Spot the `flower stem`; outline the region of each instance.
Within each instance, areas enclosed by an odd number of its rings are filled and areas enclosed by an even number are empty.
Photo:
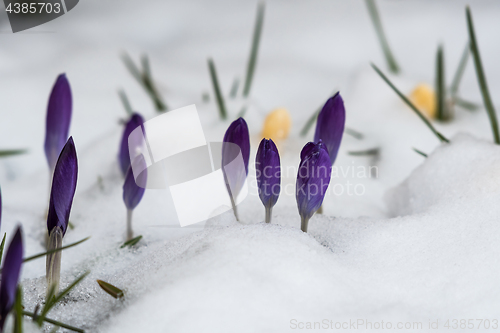
[[[230,192],[230,197],[231,203],[235,217],[238,222],[239,222],[239,218],[238,216],[237,209],[234,198],[233,197],[231,193]]]
[[[308,225],[309,219],[307,219],[303,217],[301,217],[301,229],[303,232],[307,232]]]
[[[272,206],[265,206],[265,221],[266,223],[270,223],[271,222],[272,212]]]
[[[61,261],[62,251],[59,251],[48,254],[46,258],[46,269],[47,289],[47,293],[54,285],[54,293],[57,294],[59,290],[60,271],[61,265]],[[48,251],[58,249],[62,247],[62,241],[63,235],[62,231],[60,227],[56,226],[51,231],[49,237],[48,247]]]
[[[133,238],[132,221],[132,216],[133,210],[129,209],[127,211],[127,241],[131,240]]]

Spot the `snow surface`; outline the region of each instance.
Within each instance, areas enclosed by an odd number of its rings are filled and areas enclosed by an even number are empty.
[[[274,210],[272,225],[263,224],[264,210],[256,194],[254,173],[250,170],[250,195],[240,206],[241,224],[229,212],[195,227],[179,228],[167,191],[148,191],[134,213],[134,231],[144,237],[134,249],[120,249],[125,233],[125,208],[122,201],[122,180],[116,159],[121,133],[119,119],[126,117],[115,90],[125,88],[134,107],[151,120],[155,115],[150,101],[119,61],[119,53],[125,49],[135,56],[147,52],[166,101],[172,109],[196,103],[208,141],[219,141],[230,122],[219,122],[215,102],[203,103],[201,93],[212,92],[205,58],[213,56],[224,91],[228,91],[235,75],[243,79],[256,5],[254,1],[235,3],[227,1],[202,2],[126,1],[85,1],[59,19],[25,33],[1,35],[0,64],[2,97],[0,101],[0,148],[28,147],[29,155],[0,160],[0,177],[4,206],[1,230],[10,234],[17,223],[23,224],[27,255],[42,252],[48,191],[48,174],[43,153],[44,121],[48,93],[58,73],[66,71],[74,93],[74,115],[71,129],[78,151],[80,174],[71,219],[76,228],[65,235],[65,245],[91,235],[91,240],[63,253],[62,288],[88,269],[92,273],[50,313],[50,317],[93,332],[283,332],[292,330],[291,319],[300,322],[366,320],[374,322],[422,322],[424,332],[430,320],[439,320],[441,330],[446,319],[497,319],[500,296],[499,233],[500,199],[500,148],[491,143],[491,133],[485,111],[469,112],[458,109],[453,123],[436,125],[452,142],[443,146],[370,68],[369,61],[386,68],[363,1],[267,2],[262,44],[247,118],[252,139],[251,166],[254,161],[263,119],[268,111],[282,105],[290,110],[294,124],[291,137],[278,145],[286,171],[282,183],[284,190]],[[463,1],[378,1],[392,48],[405,73],[391,79],[407,93],[419,82],[433,83],[434,57],[438,41],[445,44],[448,83],[467,39]],[[308,234],[302,233],[293,192],[300,149],[310,139],[297,136],[304,122],[335,88],[341,91],[347,110],[347,126],[365,134],[361,141],[346,134],[336,164],[339,176],[332,178],[331,188],[343,185],[344,193],[325,197],[325,214],[312,217]],[[491,1],[474,1],[472,7],[481,53],[493,101],[500,100],[500,67],[497,62],[500,3]],[[24,306],[31,312],[45,297],[45,263],[43,259],[23,265]],[[462,97],[481,102],[473,67],[469,62],[461,87]],[[99,288],[95,279],[104,280],[126,290],[125,300],[114,300]],[[382,151],[378,160],[346,154],[376,147]],[[234,119],[243,101],[227,100],[231,115]],[[348,183],[364,190],[363,195],[348,194]],[[430,154],[427,160],[411,150],[412,146]],[[366,169],[376,164],[376,177],[367,177]]]

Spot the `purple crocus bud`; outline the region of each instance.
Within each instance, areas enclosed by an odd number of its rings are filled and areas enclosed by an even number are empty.
[[[301,161],[299,165],[296,186],[296,197],[299,213],[301,217],[301,227],[302,231],[307,232],[308,221],[312,216],[321,206],[329,184],[331,176],[331,168],[332,164],[326,148],[322,140],[315,144],[310,142],[305,145],[301,153]]]
[[[328,151],[332,165],[335,162],[342,138],[345,124],[345,112],[344,103],[338,91],[334,96],[328,99],[318,116],[314,138],[314,142],[323,141]]]
[[[141,200],[145,192],[145,188],[147,180],[147,168],[145,160],[143,155],[138,155],[134,160],[128,170],[125,177],[125,181],[123,187],[123,198],[125,205],[127,209],[127,240],[131,240],[133,236],[132,225],[132,213]],[[138,170],[145,170],[134,178],[133,169]]]
[[[272,208],[276,203],[280,193],[281,173],[279,152],[274,142],[270,139],[268,140],[264,138],[261,142],[258,149],[256,157],[256,176],[259,193],[260,198],[265,207],[266,213],[266,223],[270,223]]]
[[[245,120],[241,117],[231,123],[224,136],[222,150],[222,170],[233,208],[236,219],[238,220],[238,217],[236,209],[236,201],[237,197],[245,183],[248,172],[248,168],[250,149],[250,141],[248,127]],[[230,164],[238,157],[240,153],[243,161],[243,166],[236,164]]]
[[[127,123],[126,122],[120,145],[120,149],[118,158],[120,166],[123,176],[125,176],[130,165],[129,140],[129,136],[132,132],[134,130],[138,127],[143,125],[144,121],[143,117],[139,113],[135,113],[131,115],[131,116]],[[137,147],[141,147],[140,146],[142,142],[137,142]],[[133,147],[130,148],[134,149]]]
[[[57,161],[54,171],[50,196],[49,208],[47,220],[47,226],[49,234],[56,226],[60,228],[64,236],[68,225],[68,223],[72,204],[77,184],[78,166],[77,155],[73,139],[71,136],[67,141],[62,150]]]
[[[21,266],[23,261],[23,249],[22,230],[20,226],[18,226],[16,232],[9,245],[3,263],[0,286],[0,332],[3,332],[4,323],[8,314],[11,310],[14,304],[16,295],[17,286],[19,278]]]
[[[70,86],[65,74],[58,75],[58,77],[54,85],[49,99],[46,118],[46,133],[44,149],[50,170],[54,170],[58,157],[68,138],[69,129],[72,115],[72,96]]]
[[[72,204],[77,184],[78,164],[75,146],[72,137],[69,137],[60,154],[54,169],[47,221],[47,225],[49,236],[47,247],[49,251],[62,247],[62,240],[67,228]],[[61,251],[57,251],[46,256],[46,265],[47,293],[53,286],[56,294],[59,290],[59,286],[61,262]]]

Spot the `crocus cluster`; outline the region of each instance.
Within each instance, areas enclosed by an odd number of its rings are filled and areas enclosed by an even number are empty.
[[[21,266],[23,261],[23,243],[21,227],[19,225],[9,245],[3,262],[0,286],[0,332],[3,332],[4,325],[8,314],[12,310],[15,300]]]
[[[308,222],[312,215],[320,209],[330,181],[331,175],[331,167],[336,159],[343,135],[345,123],[345,112],[344,103],[339,93],[336,93],[333,97],[329,98],[318,115],[314,138],[314,142],[310,142],[305,145],[301,153],[301,160],[298,171],[296,187],[296,198],[300,216],[301,216],[301,227],[302,231],[307,232]]]
[[[147,167],[143,155],[138,155],[133,161],[126,174],[123,189],[123,200],[127,209],[127,241],[133,239],[132,222],[132,215],[133,211],[137,206],[141,200],[145,192],[145,188],[147,180]],[[134,176],[134,170],[144,170],[139,174]]]
[[[279,152],[274,142],[270,138],[269,140],[264,138],[261,142],[258,149],[256,157],[256,176],[259,195],[260,199],[265,207],[265,222],[270,224],[271,220],[272,208],[277,203],[281,188],[281,173]]]
[[[46,134],[44,147],[46,156],[50,171],[53,172],[60,153],[68,138],[69,129],[72,115],[72,98],[71,89],[67,78],[65,74],[58,75],[58,77],[52,89],[49,99],[46,117]]]
[[[246,121],[241,117],[231,123],[224,136],[222,150],[222,171],[233,209],[236,218],[238,221],[238,216],[236,206],[236,201],[239,194],[245,183],[248,172],[248,167],[250,151],[250,141],[248,127]],[[244,166],[240,167],[231,163],[237,158],[240,153],[242,157]],[[235,147],[239,147],[239,149],[235,149]]]
[[[70,213],[74,196],[76,190],[78,170],[78,164],[75,146],[71,136],[64,146],[60,154],[54,169],[47,221],[47,227],[49,235],[48,250],[53,250],[62,247],[62,240],[66,232],[68,226]],[[53,285],[56,293],[58,292],[61,263],[61,250],[47,255],[46,261],[46,274],[48,291]]]

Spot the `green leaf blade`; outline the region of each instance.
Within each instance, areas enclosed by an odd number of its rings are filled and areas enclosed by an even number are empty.
[[[227,114],[224,99],[222,95],[216,70],[213,60],[209,57],[208,62],[209,70],[213,87],[215,96],[216,96],[217,106],[218,104],[220,118],[224,120],[227,119]]]
[[[107,293],[116,299],[118,299],[124,297],[124,291],[111,284],[101,280],[96,280],[100,287]]]
[[[375,0],[366,0],[366,4],[373,24],[380,43],[388,66],[390,71],[395,74],[399,74],[400,70],[399,66],[391,50],[383,28],[379,13],[376,5]]]
[[[248,96],[250,91],[256,66],[257,60],[258,51],[261,37],[263,25],[264,20],[265,6],[263,2],[258,4],[256,21],[253,34],[251,47],[250,54],[247,66],[246,76],[245,81],[243,92],[243,96],[246,97]]]
[[[15,149],[11,150],[0,150],[0,158],[7,157],[24,154],[28,152],[28,150],[26,149]]]
[[[476,74],[480,88],[483,99],[484,104],[488,114],[493,134],[495,144],[500,144],[500,136],[496,114],[489,92],[486,79],[483,68],[475,35],[474,25],[473,24],[471,12],[469,7],[467,5],[466,9],[466,13],[468,28],[469,37],[470,41],[471,53],[472,53],[476,71]]]
[[[378,67],[373,64],[371,64],[372,67],[379,75],[396,93],[419,117],[436,136],[441,142],[449,143],[449,140],[436,130],[430,122],[414,104],[402,93],[398,90],[386,76],[382,73]]]
[[[122,248],[127,247],[125,246],[131,247],[138,243],[142,238],[144,236],[140,235],[132,239],[127,241],[120,246],[120,248]]]
[[[46,252],[31,256],[24,259],[23,258],[23,263],[25,263],[38,258],[43,257],[50,254],[60,251],[73,247],[82,243],[90,239],[90,236],[71,244],[61,247],[56,249],[50,250]]]

